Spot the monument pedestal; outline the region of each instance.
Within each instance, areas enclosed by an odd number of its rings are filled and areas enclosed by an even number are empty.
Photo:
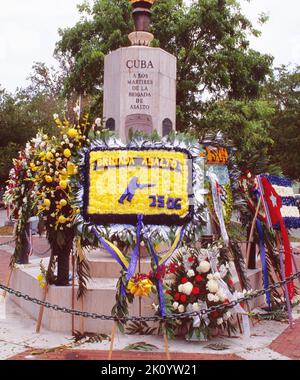
[[[106,125],[106,129],[115,130],[122,141],[128,141],[129,129],[143,131],[149,134],[155,130],[162,136],[169,134],[173,130],[175,130],[176,116],[176,73],[177,67],[176,58],[162,49],[143,46],[131,46],[114,51],[105,57],[104,82],[104,118]]]

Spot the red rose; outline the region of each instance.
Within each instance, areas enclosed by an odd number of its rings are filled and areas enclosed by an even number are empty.
[[[174,295],[174,298],[177,302],[180,298],[180,295],[181,294],[177,293]]]
[[[201,282],[202,280],[202,276],[200,275],[196,275],[195,278],[196,283],[197,282]]]
[[[211,317],[214,318],[218,318],[219,314],[218,311],[215,311],[211,313]]]
[[[233,286],[234,284],[233,280],[230,278],[228,281],[229,286]]]
[[[171,294],[171,291],[169,290],[168,289],[165,293],[169,295]]]
[[[198,295],[200,293],[200,289],[198,287],[194,287],[192,291],[193,296],[194,295]]]
[[[187,296],[184,294],[183,293],[180,297],[180,301],[184,303],[185,302],[187,301]]]
[[[181,283],[184,284],[188,282],[188,279],[185,277],[184,276],[181,280]]]
[[[189,257],[188,260],[190,263],[194,262],[194,258],[193,257]]]

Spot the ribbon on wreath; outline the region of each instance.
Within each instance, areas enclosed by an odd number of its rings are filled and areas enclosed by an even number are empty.
[[[265,246],[264,233],[262,224],[261,220],[257,217],[256,221],[256,228],[258,233],[259,241],[260,254],[262,267],[263,281],[264,290],[265,289],[267,289],[269,285],[269,281],[268,274],[266,256]],[[252,189],[258,203],[261,196],[261,192],[256,188]],[[270,292],[266,292],[266,300],[269,307],[270,308],[271,307],[271,303]]]
[[[139,214],[138,218],[136,238],[136,244],[131,257],[130,264],[120,250],[112,243],[106,239],[100,236],[100,235],[94,226],[92,230],[94,234],[100,243],[111,255],[122,267],[127,273],[126,278],[127,284],[135,273],[139,255],[139,249],[141,241],[141,233],[143,225],[143,216]],[[172,256],[176,250],[177,250],[181,243],[184,233],[185,226],[182,226],[177,234],[173,243],[169,251],[160,259],[153,246],[149,238],[147,240],[150,250],[155,262],[156,266],[155,274],[157,274],[160,270]],[[166,311],[163,287],[162,279],[157,278],[157,288],[159,300],[160,307],[160,311],[162,316],[166,316]],[[121,291],[122,297],[126,295],[125,286],[122,283],[121,287]]]
[[[281,197],[277,193],[269,181],[266,177],[258,176],[258,183],[259,189],[262,195],[263,203],[267,217],[268,225],[270,229],[279,224],[284,249],[285,259],[285,277],[289,277],[293,274],[292,259],[292,253],[291,249],[288,235],[283,218],[281,214],[281,205],[282,207]],[[288,291],[288,296],[291,301],[295,295],[294,289],[294,285],[292,281],[287,285]]]
[[[233,309],[237,314],[241,314],[244,334],[245,337],[250,337],[251,333],[250,331],[250,327],[249,318],[242,306],[238,303]],[[237,299],[237,298],[230,290],[228,286],[225,281],[221,278],[216,279],[216,280],[226,296],[230,303],[231,302]],[[218,270],[218,253],[210,252],[208,254],[208,258],[211,266],[211,270],[214,275]]]
[[[214,207],[215,212],[219,222],[220,227],[221,235],[227,247],[229,244],[229,237],[227,232],[223,214],[222,205],[221,193],[221,189],[217,176],[213,173],[208,173],[208,176],[210,180],[211,185],[211,189]]]
[[[100,243],[111,255],[122,267],[127,273],[126,276],[126,282],[128,283],[133,276],[135,272],[138,261],[139,255],[139,250],[141,239],[141,233],[142,227],[143,215],[138,215],[138,219],[136,237],[136,244],[129,264],[127,260],[120,250],[115,245],[104,238],[100,236],[100,235],[95,227],[91,228]],[[122,296],[126,296],[126,292],[123,283],[121,286],[121,292]]]
[[[159,257],[154,248],[149,238],[147,238],[148,245],[156,266],[155,274],[157,274],[166,263],[173,255],[176,250],[177,250],[181,243],[183,238],[185,227],[186,226],[182,226],[177,234],[173,243],[169,251],[159,260]],[[162,280],[161,278],[157,278],[157,288],[159,300],[160,310],[161,316],[165,317],[166,315],[166,311],[164,294]]]
[[[129,266],[129,264],[127,260],[120,250],[114,244],[110,242],[106,239],[100,236],[100,235],[95,227],[93,227],[92,230],[94,234],[100,243],[122,267],[125,271],[127,271]]]
[[[259,239],[260,254],[262,266],[263,279],[263,283],[264,289],[267,289],[269,285],[268,273],[267,268],[266,255],[264,237],[264,233],[261,221],[257,218],[256,223]],[[269,307],[270,309],[271,305],[270,292],[266,292],[266,300]]]

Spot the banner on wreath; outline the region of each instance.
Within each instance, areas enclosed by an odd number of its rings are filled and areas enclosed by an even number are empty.
[[[192,162],[187,151],[175,148],[169,149],[136,149],[109,149],[93,150],[87,153],[86,157],[84,209],[85,217],[94,223],[135,224],[139,215],[143,215],[144,224],[178,225],[182,225],[190,221],[193,213]]]

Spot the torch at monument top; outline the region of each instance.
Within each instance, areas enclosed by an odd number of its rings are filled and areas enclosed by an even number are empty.
[[[140,45],[149,46],[154,37],[151,33],[149,33],[151,18],[151,8],[153,4],[156,0],[129,0],[132,5],[133,10],[132,13],[135,27],[135,31],[128,36],[133,46],[134,45]]]

